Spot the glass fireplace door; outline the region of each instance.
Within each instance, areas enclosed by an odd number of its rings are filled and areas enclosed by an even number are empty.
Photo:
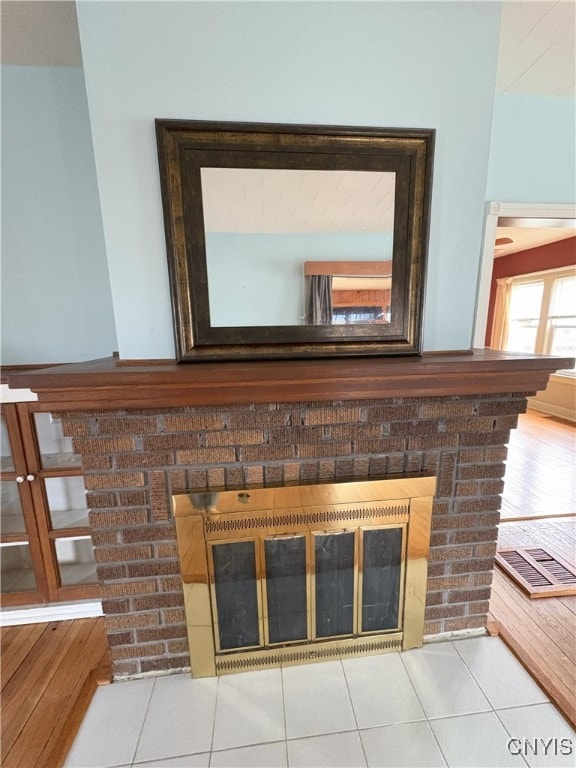
[[[406,524],[327,531],[315,531],[297,534],[263,536],[207,543],[211,588],[213,621],[216,650],[220,653],[351,637],[400,629],[406,538]]]

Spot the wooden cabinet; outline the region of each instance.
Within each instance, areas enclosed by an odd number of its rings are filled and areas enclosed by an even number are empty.
[[[1,496],[0,529],[1,601],[3,607],[10,606],[94,598],[100,597],[86,508],[81,457],[73,453],[71,440],[63,436],[60,420],[47,410],[46,403],[11,403],[2,405]]]

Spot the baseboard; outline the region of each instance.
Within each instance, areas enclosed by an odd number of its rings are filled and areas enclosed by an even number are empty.
[[[439,642],[477,637],[488,636],[488,631],[486,627],[479,627],[481,628],[461,629],[463,630],[452,631],[431,635],[425,635],[423,639],[423,644],[431,644]]]
[[[528,408],[539,413],[554,416],[563,420],[575,423],[576,421],[573,410],[547,403],[542,403],[536,402],[529,398],[528,401]]]
[[[34,606],[29,606],[25,608],[5,608],[0,611],[0,626],[14,626],[24,624],[40,623],[98,617],[103,615],[101,601],[80,601],[72,603],[57,603]]]

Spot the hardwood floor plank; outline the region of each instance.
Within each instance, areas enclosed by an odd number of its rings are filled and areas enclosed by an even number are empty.
[[[493,589],[494,597],[491,607],[501,626],[511,628],[529,644],[541,649],[542,658],[547,660],[546,664],[551,669],[556,669],[560,678],[569,680],[574,674],[573,652],[560,632],[560,621],[556,622],[546,621],[539,612],[535,611],[531,601],[514,585],[509,583],[506,577],[496,577]]]
[[[499,623],[499,635],[507,644],[549,697],[559,708],[572,725],[576,728],[576,705],[574,693],[576,689],[576,668],[573,661],[565,657],[549,636],[539,625],[536,617],[532,616],[530,610],[524,610],[520,602],[515,602],[506,584],[502,590],[497,577],[490,607],[498,617],[504,617]]]
[[[509,444],[501,511],[502,519],[521,519],[552,515],[567,515],[576,513],[576,425],[535,411],[529,410],[520,416],[518,428],[512,431]]]
[[[507,462],[498,547],[540,547],[576,565],[576,425],[548,416],[529,411],[520,417],[518,429],[512,432]],[[576,597],[557,597],[532,600],[497,567],[494,574],[490,604],[491,624],[570,722],[576,728]]]
[[[532,600],[510,579],[497,567],[494,574],[490,604],[490,613],[498,624],[499,634],[570,722],[576,728],[576,597],[557,597]],[[498,546],[541,546],[561,555],[573,563],[576,540],[574,518],[547,519],[501,523]]]
[[[2,697],[3,707],[1,742],[1,763],[4,768],[57,768],[62,765],[97,685],[95,670],[101,668],[106,658],[108,665],[108,680],[112,676],[104,620],[100,618],[60,622],[43,626],[40,637],[33,646],[26,662],[16,667],[11,680],[6,681]],[[38,633],[37,625],[28,625],[28,632]],[[15,628],[1,628],[0,633],[2,637]]]
[[[44,695],[54,676],[59,665],[69,650],[70,644],[81,630],[73,622],[54,622],[49,624],[34,647],[34,651],[18,669],[2,691],[2,739],[1,746],[2,764],[4,767],[6,758],[38,703]]]
[[[80,626],[78,636],[70,640],[67,652],[54,671],[54,684],[48,686],[27,720],[25,733],[20,734],[6,755],[6,765],[23,765],[23,759],[31,766],[42,765],[48,751],[55,751],[53,747],[62,741],[63,723],[68,731],[80,701],[89,702],[96,685],[93,673],[83,675],[83,671],[95,669],[101,660],[101,648],[102,632],[99,625],[93,624]],[[90,690],[90,698],[86,698]]]
[[[34,646],[41,636],[47,626],[46,622],[32,625],[23,625],[5,628],[2,633],[1,656],[2,665],[1,688],[3,689],[6,684],[12,677],[17,669],[25,660],[28,654],[32,651]]]

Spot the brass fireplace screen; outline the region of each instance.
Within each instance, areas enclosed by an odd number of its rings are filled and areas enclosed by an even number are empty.
[[[252,490],[179,494],[173,497],[193,677],[199,677],[348,656],[409,649],[422,644],[432,501],[435,485],[434,476]]]

